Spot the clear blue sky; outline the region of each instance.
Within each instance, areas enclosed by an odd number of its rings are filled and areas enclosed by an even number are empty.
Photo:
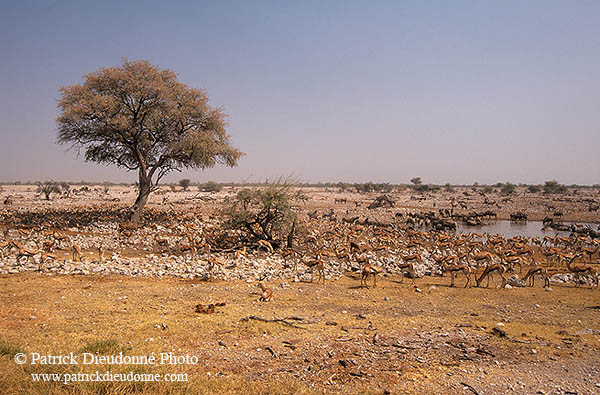
[[[119,65],[122,58],[150,60],[155,65],[175,71],[183,83],[206,90],[213,106],[222,106],[228,116],[232,143],[247,154],[236,167],[173,174],[167,182],[186,177],[196,181],[258,181],[268,177],[293,173],[303,181],[404,182],[417,175],[432,183],[494,183],[500,181],[539,183],[554,178],[564,183],[600,183],[600,1],[199,1],[179,2],[151,1],[41,1],[4,1],[0,7],[0,181],[40,179],[134,181],[137,174],[101,165],[84,163],[75,153],[55,144],[58,87],[82,82],[82,76],[101,67]]]

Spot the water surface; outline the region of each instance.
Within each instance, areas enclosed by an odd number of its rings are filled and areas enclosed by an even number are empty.
[[[545,236],[568,236],[572,233],[570,232],[557,231],[549,228],[545,231],[542,230],[543,225],[541,221],[513,222],[505,220],[490,221],[484,222],[482,226],[468,226],[458,222],[458,232],[468,233],[477,232],[475,233],[501,234],[508,238],[516,236],[535,237],[541,239]],[[598,230],[598,224],[587,224],[594,230]],[[574,224],[571,222],[564,222],[564,224],[569,225]],[[585,226],[585,223],[576,223]]]

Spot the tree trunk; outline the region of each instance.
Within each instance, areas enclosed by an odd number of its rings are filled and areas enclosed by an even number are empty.
[[[139,183],[138,192],[139,190],[138,196],[132,208],[132,213],[130,217],[130,221],[134,221],[139,223],[142,216],[143,209],[147,202],[149,195],[151,191],[151,179],[144,176],[140,175]]]

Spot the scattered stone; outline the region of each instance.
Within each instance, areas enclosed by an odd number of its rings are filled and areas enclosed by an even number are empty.
[[[378,334],[379,333],[375,333],[375,335],[373,337],[372,342],[373,344],[377,344],[380,338]]]
[[[591,334],[600,334],[600,330],[596,329],[591,329],[587,328],[582,330],[576,333],[580,335]]]
[[[497,327],[493,327],[495,328],[492,328],[492,333],[500,337],[506,337],[506,332],[502,329]]]
[[[213,304],[203,305],[199,304],[197,305],[196,306],[196,313],[207,314],[213,314],[215,311],[215,305]]]

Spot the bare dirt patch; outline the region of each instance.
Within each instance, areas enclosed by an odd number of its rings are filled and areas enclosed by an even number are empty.
[[[552,293],[539,289],[456,289],[447,287],[448,278],[428,278],[416,281],[421,293],[411,286],[396,284],[392,277],[380,280],[378,289],[356,289],[357,278],[347,277],[323,287],[315,284],[291,284],[277,280],[268,284],[275,289],[276,300],[261,304],[255,285],[239,282],[195,283],[176,279],[135,279],[124,277],[26,275],[2,276],[0,280],[2,310],[0,314],[0,339],[25,351],[61,354],[81,351],[87,344],[113,338],[121,348],[134,355],[167,352],[196,355],[201,363],[195,365],[158,367],[149,371],[182,371],[189,374],[191,388],[201,389],[209,379],[225,390],[239,381],[258,384],[249,391],[259,393],[264,389],[290,383],[284,390],[314,392],[469,393],[468,384],[480,393],[535,392],[552,393],[593,393],[597,390],[600,342],[598,311],[592,308],[599,300],[598,291],[589,288],[554,287]],[[8,354],[0,358],[3,392],[16,389],[10,385],[25,385],[31,380],[27,374],[40,371],[39,366],[16,366]],[[196,314],[195,304],[226,302],[213,314]],[[268,319],[285,318],[297,325],[243,319],[252,315]],[[507,334],[501,338],[491,331],[498,326]],[[164,383],[144,390],[162,392]],[[67,391],[69,387],[51,385],[56,392]],[[31,387],[43,393],[48,385]]]

